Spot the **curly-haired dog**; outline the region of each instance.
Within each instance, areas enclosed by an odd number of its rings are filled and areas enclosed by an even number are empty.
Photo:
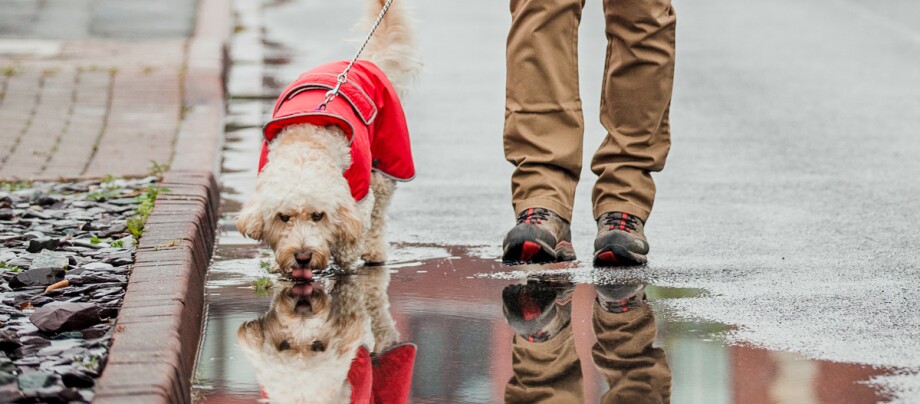
[[[380,264],[386,261],[388,245],[384,236],[386,211],[398,180],[409,181],[414,175],[407,125],[399,99],[421,65],[414,57],[415,47],[409,20],[401,1],[395,1],[363,53],[365,58],[354,65],[338,97],[323,108],[319,108],[328,90],[335,86],[337,77],[348,63],[343,61],[326,64],[305,73],[282,93],[275,106],[272,120],[264,126],[265,137],[255,195],[244,204],[237,222],[238,231],[251,238],[266,241],[275,252],[275,269],[296,279],[311,279],[313,271],[325,269],[332,261],[341,269],[350,271],[361,258],[368,264]],[[368,0],[368,18],[376,17],[382,6],[381,0]]]
[[[283,283],[276,286],[270,310],[263,317],[243,324],[238,331],[238,341],[254,367],[264,395],[272,401],[281,403],[404,402],[408,396],[416,347],[409,345],[397,345],[398,333],[390,313],[386,291],[389,281],[389,271],[361,268],[358,275],[338,276],[301,284]],[[379,367],[386,367],[385,372],[378,372]]]

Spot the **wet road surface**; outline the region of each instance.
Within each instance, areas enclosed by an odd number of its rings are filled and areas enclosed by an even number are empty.
[[[508,268],[495,262],[502,234],[513,224],[508,181],[511,169],[502,156],[504,37],[509,21],[505,2],[415,3],[425,69],[406,103],[419,177],[398,190],[391,211],[389,237],[395,243],[388,290],[389,312],[402,341],[417,344],[412,402],[500,402],[513,375],[513,329],[505,322],[503,292],[509,285],[550,278],[572,282],[572,334],[585,380],[584,401],[595,402],[607,392],[606,371],[591,354],[598,333],[591,323],[597,287],[643,282],[654,313],[659,345],[668,359],[672,403],[756,402],[833,403],[920,400],[920,317],[914,303],[920,298],[917,247],[920,243],[918,197],[920,102],[920,32],[913,23],[920,15],[920,5],[905,1],[885,0],[870,9],[853,0],[748,2],[714,1],[679,3],[678,68],[672,114],[674,143],[667,169],[657,177],[659,199],[646,231],[653,246],[648,268],[611,271],[580,265],[555,268]],[[235,233],[232,217],[254,185],[260,126],[278,89],[310,65],[348,57],[352,49],[341,40],[361,36],[348,29],[361,14],[360,1],[334,2],[291,1],[264,6],[255,1],[237,1],[242,28],[235,38],[230,86],[232,102],[224,166],[224,233],[208,283],[209,316],[198,368],[198,392],[212,402],[251,401],[260,397],[255,364],[244,354],[236,335],[239,327],[268,313],[273,291],[255,289],[267,251]],[[604,45],[599,5],[589,1],[582,28],[581,62],[587,145],[599,144],[604,134],[596,119]],[[580,257],[589,257],[594,228],[588,204],[592,174],[585,170],[573,221],[574,243]]]

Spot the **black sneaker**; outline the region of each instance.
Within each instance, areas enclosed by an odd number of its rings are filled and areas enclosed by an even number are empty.
[[[514,284],[504,288],[502,294],[504,315],[509,324],[516,333],[531,342],[545,342],[555,336],[571,322],[571,301],[574,290],[574,284],[567,282],[549,282],[538,280],[529,280],[526,285]]]
[[[519,213],[517,220],[517,225],[509,231],[503,242],[503,261],[507,264],[521,264],[554,262],[575,260],[575,254],[571,242],[571,232],[569,223],[558,215],[549,210],[541,208],[532,208]]]
[[[633,310],[642,302],[646,300],[644,290],[646,285],[642,283],[624,284],[596,285],[595,288],[597,292],[597,301],[605,311],[612,313],[623,313]]]
[[[594,244],[595,249],[594,260],[595,266],[626,266],[643,265],[647,263],[647,254],[649,250],[649,245],[644,233],[644,223],[635,216],[619,212],[609,212],[600,216],[597,222],[598,226],[598,232]]]

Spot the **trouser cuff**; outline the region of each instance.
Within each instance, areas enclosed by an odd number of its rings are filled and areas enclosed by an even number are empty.
[[[545,208],[555,213],[571,224],[572,216],[572,208],[556,200],[549,198],[532,198],[526,200],[513,202],[514,210],[516,215],[525,210],[532,208]]]

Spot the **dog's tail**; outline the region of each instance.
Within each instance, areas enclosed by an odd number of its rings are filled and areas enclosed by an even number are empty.
[[[369,60],[381,68],[398,91],[400,96],[404,96],[409,86],[421,68],[421,63],[416,54],[416,46],[409,7],[405,4],[406,0],[394,0],[385,16],[365,49],[362,58]],[[378,16],[386,0],[366,0],[367,15],[360,25],[363,31],[369,30]]]

